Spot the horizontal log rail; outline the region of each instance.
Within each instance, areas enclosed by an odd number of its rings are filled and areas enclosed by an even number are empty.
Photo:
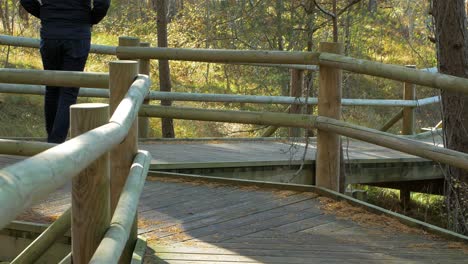
[[[59,237],[63,236],[66,232],[70,230],[71,224],[71,208],[69,208],[38,237],[21,252],[10,264],[18,264],[33,263],[49,249],[55,242]]]
[[[366,60],[353,58],[341,55],[326,53],[321,53],[319,56],[319,64],[358,73],[390,79],[429,87],[439,89],[455,92],[468,93],[468,79],[437,73],[433,73],[421,70],[413,69],[403,66],[387,64]]]
[[[61,186],[80,172],[99,157],[121,142],[125,138],[137,115],[145,96],[149,90],[150,82],[148,76],[139,76],[133,83],[126,95],[113,114],[108,124],[99,127],[27,159],[0,170],[0,200],[2,204],[0,211],[0,228],[2,228],[12,220],[21,212],[33,203],[43,198],[48,194]]]
[[[31,84],[38,85],[36,84],[55,86],[84,87],[90,87],[108,89],[109,79],[109,74],[105,73],[76,72],[66,71],[35,70],[22,69],[0,68],[0,82],[14,84]]]
[[[5,155],[29,156],[33,156],[53,147],[57,146],[57,144],[51,143],[32,141],[18,140],[0,139],[0,154]]]
[[[261,51],[239,50],[186,49],[164,48],[144,48],[139,47],[135,50],[131,47],[99,45],[92,44],[90,52],[96,54],[115,55],[122,59],[164,59],[209,62],[232,63],[242,63],[255,64],[255,66],[270,66],[267,64],[276,64],[274,67],[309,70],[318,70],[313,66],[309,64],[317,64],[317,60],[318,54],[316,53],[277,51]],[[5,35],[0,35],[0,44],[5,45],[30,48],[39,48],[40,40],[38,39],[22,37],[16,37]]]
[[[268,51],[200,49],[166,48],[143,47],[107,46],[99,45],[101,46],[95,46],[93,50],[102,54],[115,53],[119,58],[160,59],[207,62],[236,63],[277,64],[320,65],[337,68],[353,72],[358,73],[411,83],[434,88],[457,92],[468,93],[468,80],[463,78],[437,73],[414,69],[410,69],[404,66],[386,64],[362,59],[357,59],[338,54],[311,52]],[[0,44],[18,46],[31,47],[38,48],[38,40],[0,35]],[[89,87],[82,84],[81,87]]]
[[[468,154],[435,146],[407,138],[376,130],[360,126],[349,124],[345,122],[320,116],[278,113],[268,112],[258,112],[223,110],[215,110],[177,107],[155,106],[142,106],[140,112],[140,116],[193,120],[251,124],[296,127],[320,129],[363,141],[392,149],[445,164],[468,170]]]
[[[0,93],[18,94],[37,95],[45,95],[45,86],[41,85],[30,85],[20,84],[0,83]],[[97,88],[81,88],[79,92],[79,97],[102,98],[109,98],[109,92],[107,89]]]
[[[265,104],[271,104],[304,105],[306,102],[306,98],[302,97],[276,96],[266,96],[244,95],[214,94],[189,93],[173,92],[161,92],[151,91],[149,97],[152,100],[190,101],[205,102],[219,102],[242,103]],[[398,100],[376,99],[356,99],[342,98],[342,105],[347,106],[371,106],[394,107],[415,107],[438,102],[438,97],[432,97],[430,98],[425,98],[424,104],[421,104],[419,100]],[[307,105],[318,105],[318,98],[312,97],[307,99]],[[0,93],[1,91],[1,84],[0,86]]]
[[[22,37],[5,35],[0,35],[0,44],[2,45],[6,45],[18,47],[35,48],[39,48],[40,46],[40,40],[35,38]],[[111,55],[115,55],[116,53],[116,47],[114,46],[100,45],[92,44],[91,46],[90,53],[98,54]]]
[[[343,69],[348,71],[402,81],[434,88],[465,93],[468,93],[468,80],[463,78],[404,67],[405,66],[392,65],[360,59],[353,58],[337,54],[325,53],[272,51],[226,50],[199,49],[162,48],[140,47],[132,47],[95,45],[92,49],[95,53],[116,55],[122,58],[159,59],[194,61],[204,62],[274,64],[322,65]],[[0,44],[18,46],[38,48],[39,44],[38,40],[33,39],[0,35]]]
[[[302,97],[276,96],[235,95],[227,94],[212,94],[194,93],[170,92],[150,91],[149,95],[145,98],[153,100],[189,101],[200,102],[220,102],[241,103],[264,104],[285,104],[289,105],[294,104],[301,105],[305,104],[306,98]],[[354,99],[342,98],[342,106],[366,106],[389,107],[414,107],[427,105],[437,103],[440,101],[438,96],[431,97],[417,100],[399,100],[377,99]],[[24,94],[43,95],[46,87],[38,85],[30,85],[10,84],[0,83],[0,93],[9,93]],[[82,88],[79,95],[85,97],[108,98],[109,94],[108,90],[93,88]],[[317,105],[318,102],[317,98],[308,98],[307,105]]]
[[[420,99],[417,100],[417,106],[423,106],[432,104],[439,103],[441,99],[440,96],[435,96],[431,97]]]
[[[149,152],[140,150],[136,156],[123,190],[121,194],[115,211],[111,221],[110,226],[105,235],[101,243],[98,247],[89,263],[118,263],[120,257],[123,251],[125,245],[129,237],[131,229],[138,207],[138,202],[142,192],[151,161],[151,155]]]
[[[314,65],[318,64],[319,53],[311,52],[272,51],[262,50],[264,51],[242,50],[216,49],[200,49],[178,48],[135,47],[118,46],[116,52],[119,58],[159,59],[182,61],[209,62],[224,63],[252,63],[285,64]]]

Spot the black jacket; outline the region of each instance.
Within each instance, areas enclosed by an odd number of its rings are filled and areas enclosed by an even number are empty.
[[[91,8],[91,0],[20,0],[21,4],[30,14],[41,19],[41,38],[58,39],[77,39],[90,38],[91,34],[91,26],[100,22],[105,16],[110,5],[110,0],[94,0],[94,6]]]

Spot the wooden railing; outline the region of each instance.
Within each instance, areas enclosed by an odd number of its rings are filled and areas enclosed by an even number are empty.
[[[133,223],[136,206],[151,156],[143,151],[137,154],[135,117],[167,117],[183,119],[253,124],[319,129],[316,185],[338,191],[339,178],[337,166],[340,158],[339,135],[353,138],[468,170],[468,154],[430,145],[406,138],[340,121],[341,93],[341,69],[442,89],[468,93],[468,80],[441,74],[424,72],[399,66],[355,59],[332,53],[282,52],[256,51],[171,49],[165,48],[94,46],[94,50],[107,54],[116,54],[121,58],[187,60],[208,62],[290,64],[319,65],[321,69],[320,77],[319,116],[281,113],[230,111],[146,105],[141,106],[149,90],[149,77],[137,74],[137,63],[127,61],[111,62],[109,74],[0,69],[0,82],[41,85],[95,87],[102,88],[110,87],[110,107],[113,114],[108,123],[99,126],[56,146],[33,143],[34,150],[29,150],[23,142],[22,149],[30,154],[46,150],[28,159],[0,170],[0,199],[2,203],[0,210],[0,227],[4,227],[24,209],[75,177],[86,177],[86,169],[97,160],[105,159],[106,153],[111,152],[109,160],[111,169],[110,205],[113,215],[111,224],[105,226],[101,234],[89,237],[99,237],[97,245],[86,241],[77,241],[77,245],[86,242],[83,248],[73,246],[73,257],[78,259],[75,263],[81,263],[81,254],[85,254],[94,264],[118,260]],[[321,51],[340,52],[338,44],[321,44]],[[73,212],[73,218],[91,214],[101,216],[100,212]],[[10,146],[5,152],[10,153],[15,152],[14,141],[4,141],[4,146]],[[98,224],[94,223],[87,228],[96,232]],[[78,230],[85,232],[86,227],[78,226]],[[5,43],[2,36],[0,43]]]
[[[0,170],[0,199],[2,203],[0,210],[0,228],[6,225],[25,209],[44,198],[53,191],[73,179],[71,218],[69,210],[13,261],[13,263],[31,263],[49,248],[54,241],[72,226],[73,259],[75,263],[88,263],[92,257],[100,264],[102,259],[115,260],[120,258],[130,233],[134,233],[137,202],[152,158],[147,151],[137,151],[136,120],[140,107],[149,91],[150,83],[148,76],[137,74],[138,63],[134,61],[116,61],[109,64],[109,74],[0,69],[0,77],[12,83],[24,82],[35,84],[65,86],[88,86],[110,89],[110,109],[114,112],[109,120],[109,104],[79,104],[71,107],[71,139],[60,145],[37,142],[2,141],[0,153],[11,154],[20,152],[24,155],[34,155],[27,159]],[[101,244],[112,251],[108,254],[96,249]],[[117,237],[118,241],[109,245],[108,236]],[[121,259],[129,260],[130,253],[126,252]],[[136,237],[131,237],[130,241],[135,242]]]
[[[139,38],[127,37],[120,37],[119,46],[91,45],[91,53],[109,55],[114,55],[121,59],[140,59],[140,74],[149,75],[149,59],[188,60],[206,62],[215,62],[267,67],[279,67],[292,69],[291,76],[291,96],[260,96],[217,94],[166,92],[151,91],[146,98],[145,104],[149,104],[150,100],[188,101],[203,102],[244,103],[261,104],[283,104],[293,106],[289,113],[301,113],[300,105],[318,105],[318,98],[309,98],[299,97],[303,84],[298,80],[305,70],[312,71],[317,71],[319,66],[304,64],[307,60],[316,65],[320,56],[326,60],[330,60],[325,53],[299,53],[268,51],[209,50],[199,49],[195,50],[185,49],[157,48],[150,48],[149,43],[140,43]],[[403,100],[376,99],[353,99],[341,98],[341,106],[404,107],[379,130],[386,131],[398,121],[403,118],[402,134],[414,134],[415,119],[414,108],[439,102],[441,98],[437,96],[416,100],[415,94],[405,93]],[[0,93],[12,93],[41,95],[45,93],[45,86],[17,84],[3,83],[0,75]],[[0,44],[18,47],[39,48],[39,39],[0,35]],[[80,96],[105,98],[109,96],[107,90],[95,89],[103,87],[96,86],[95,88],[80,88]],[[148,122],[146,118],[139,118],[139,129],[140,137],[148,137]],[[285,54],[292,55],[286,60],[299,64],[276,64],[271,61],[280,61],[285,62]],[[404,82],[404,91],[414,91],[414,83]],[[336,59],[336,63],[346,63],[346,57],[342,56]],[[265,60],[265,56],[270,58],[269,62],[258,63],[256,59]],[[246,58],[246,54],[254,58]],[[90,87],[83,84],[82,87]],[[199,54],[208,55],[205,57]]]

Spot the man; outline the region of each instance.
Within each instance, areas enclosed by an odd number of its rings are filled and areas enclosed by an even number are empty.
[[[76,71],[83,71],[85,66],[90,48],[91,32],[92,25],[99,23],[105,16],[110,4],[110,0],[94,0],[91,7],[91,0],[21,0],[21,5],[31,14],[41,20],[41,28],[40,32],[41,38],[40,49],[44,70],[51,70]],[[70,105],[75,104],[78,96],[79,87],[60,87],[46,86],[44,109],[45,115],[46,129],[48,136],[47,141],[51,143],[61,143],[65,141],[68,133],[69,125],[69,111]]]

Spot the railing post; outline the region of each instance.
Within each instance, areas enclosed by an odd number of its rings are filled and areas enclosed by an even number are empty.
[[[322,187],[339,192],[340,186],[339,180],[340,172],[340,136],[334,133],[330,133],[322,130],[318,130],[317,135],[316,175],[316,185]],[[319,79],[318,111],[318,115],[333,118],[339,120],[341,115],[342,73],[340,69],[328,67],[320,64]],[[343,43],[334,43],[322,42],[320,45],[320,52],[343,54]]]
[[[141,117],[138,119],[139,129],[138,127],[139,138],[148,138],[149,136],[149,118],[145,117]],[[150,76],[150,60],[148,59],[140,59],[139,62],[139,73],[142,74]],[[141,44],[140,42],[140,47],[150,47],[150,43],[146,42],[142,42]],[[148,105],[150,104],[150,99],[148,98],[144,100],[143,104]]]
[[[120,36],[118,40],[119,46],[129,46],[133,47],[138,46],[140,45],[140,41],[139,38],[126,36]],[[118,54],[118,59],[121,60],[132,60],[135,58],[119,55]]]
[[[138,149],[138,123],[136,119],[126,138],[118,146],[111,150],[110,156],[111,162],[111,179],[110,183],[111,189],[111,212],[114,213],[116,207],[121,193],[124,186],[132,164],[134,157],[137,153]],[[129,88],[137,76],[138,72],[138,62],[134,61],[123,60],[119,61],[114,61],[109,63],[109,82],[110,96],[109,101],[111,114],[113,113],[126,94]],[[121,263],[129,263],[134,244],[136,240],[137,230],[136,222],[135,220],[126,248],[123,253],[121,259]]]
[[[109,155],[107,152],[88,167],[72,180],[72,253],[73,263],[88,263],[96,250],[110,224],[110,210],[109,159]],[[108,104],[77,104],[70,107],[70,119],[71,137],[75,137],[97,127],[106,124],[109,119],[109,108]]]
[[[402,128],[402,135],[413,135],[415,132],[415,107],[403,107]],[[408,209],[411,199],[411,190],[404,185],[400,185],[400,203],[404,210]],[[416,85],[411,83],[405,82],[403,86],[403,100],[416,100]],[[414,69],[417,67],[414,65],[407,65],[406,67]]]
[[[291,81],[290,96],[293,97],[302,97],[303,88],[304,82],[304,72],[303,70],[291,69]],[[289,113],[294,114],[301,114],[303,106],[298,104],[292,104],[290,108]],[[289,128],[289,137],[301,137],[301,133],[302,129],[300,128]]]
[[[403,119],[402,134],[405,135],[410,135],[414,134],[415,126],[415,108],[413,107],[404,107],[403,112]],[[403,95],[403,100],[415,100],[416,98],[416,87],[415,85],[411,83],[405,82],[403,88],[404,88]],[[414,69],[417,66],[413,65],[407,65],[406,67]]]

